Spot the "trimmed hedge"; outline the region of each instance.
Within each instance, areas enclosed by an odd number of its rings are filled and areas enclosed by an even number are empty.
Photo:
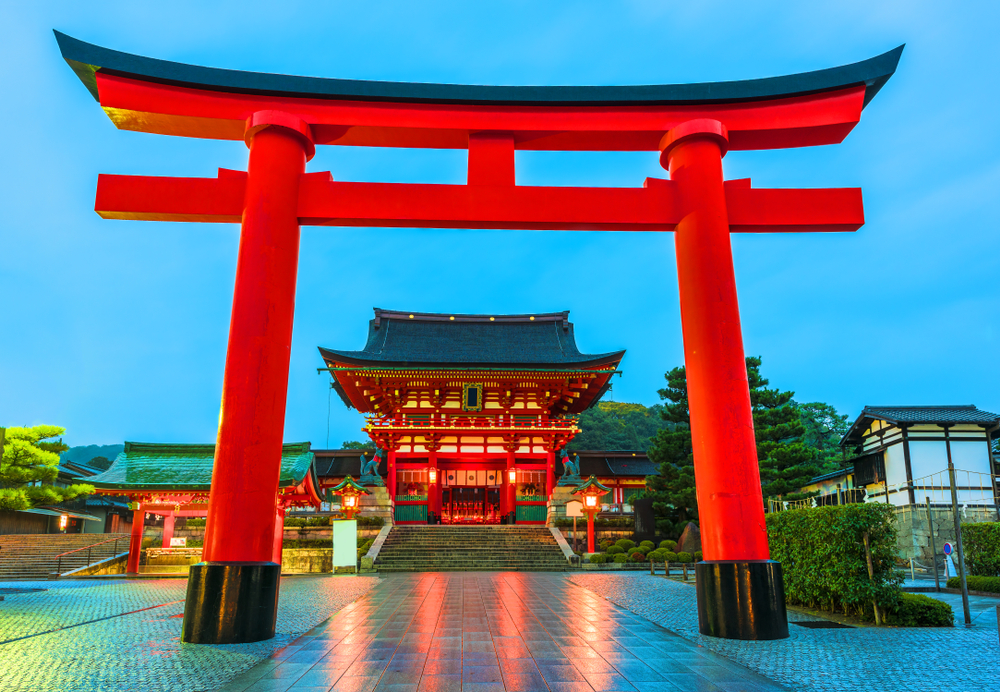
[[[595,564],[602,564],[608,562],[608,556],[603,554],[594,554],[589,557],[589,562]]]
[[[677,553],[676,561],[680,563],[690,563],[694,561],[691,553],[685,552]]]
[[[703,555],[702,551],[696,551],[693,556],[694,560],[694,562],[701,562],[703,559]]]
[[[625,552],[624,548],[616,545],[611,545],[613,546],[609,546],[605,552],[609,555],[613,555],[622,554]]]
[[[615,554],[613,558],[613,562],[618,563],[624,563],[628,561],[628,557],[623,553]]]
[[[922,626],[937,627],[950,627],[954,625],[954,618],[951,605],[925,595],[906,593],[900,593],[898,603],[887,611],[886,624],[904,627],[918,627]]]
[[[771,557],[782,564],[786,602],[865,616],[874,602],[887,611],[896,605],[900,598],[902,575],[893,568],[896,551],[896,532],[893,509],[882,503],[853,504],[768,513],[766,519]],[[867,534],[874,574],[869,578],[864,540]]]
[[[978,576],[973,576],[967,575],[966,579],[968,590],[996,593],[1000,594],[1000,577]],[[960,577],[955,576],[948,579],[947,584],[947,588],[960,589],[961,585]]]
[[[669,551],[675,551],[677,547],[677,541],[671,540],[665,540],[660,543],[659,548]]]
[[[1000,577],[1000,523],[992,522],[982,523],[961,523],[961,529],[965,562],[970,574],[985,577]]]
[[[615,545],[621,548],[625,551],[628,551],[635,547],[635,542],[629,539],[620,539],[614,543]]]
[[[675,552],[667,551],[663,554],[664,558],[663,562],[672,563],[678,561],[678,556]]]
[[[206,526],[206,518],[202,517],[190,517],[185,519],[185,528],[198,528]]]

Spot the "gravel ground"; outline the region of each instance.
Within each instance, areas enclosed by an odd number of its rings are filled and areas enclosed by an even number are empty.
[[[7,692],[99,692],[121,690],[132,692],[194,692],[219,688],[367,592],[379,580],[374,577],[299,577],[282,579],[275,639],[251,644],[217,646],[180,644],[180,636],[186,580],[103,580],[68,582],[31,582],[3,583],[0,587],[43,588],[47,591],[7,594],[0,604],[0,665],[0,690]]]
[[[791,625],[789,639],[766,642],[748,642],[705,637],[698,633],[695,590],[693,586],[641,574],[577,574],[570,577],[573,582],[692,641],[793,689],[813,691],[853,690],[963,692],[1000,690],[1000,646],[994,619],[968,628],[919,628],[863,627],[848,629],[812,629]],[[820,619],[812,616],[789,612],[789,622]]]

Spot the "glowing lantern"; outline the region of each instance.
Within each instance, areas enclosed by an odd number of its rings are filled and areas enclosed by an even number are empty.
[[[353,519],[355,513],[360,510],[358,500],[361,495],[368,495],[370,492],[355,482],[352,477],[348,475],[343,481],[336,486],[330,489],[332,493],[341,495],[342,510],[348,520]]]
[[[514,483],[516,482],[516,468],[512,468],[508,470],[508,477],[509,483],[513,484]]]
[[[428,472],[429,476],[429,483],[433,484],[437,482],[437,468],[430,467]]]
[[[595,553],[594,518],[600,508],[598,501],[603,495],[607,493],[610,489],[598,482],[595,476],[591,475],[589,479],[571,492],[575,495],[582,495],[584,500],[583,507],[583,511],[587,513],[588,535],[588,553]]]

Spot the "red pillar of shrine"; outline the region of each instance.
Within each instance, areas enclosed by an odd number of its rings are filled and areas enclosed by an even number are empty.
[[[514,483],[510,481],[510,471],[516,468],[515,454],[513,450],[508,450],[507,455],[505,476],[507,505],[507,523],[512,525],[516,523],[516,478]]]
[[[202,562],[191,568],[181,641],[195,643],[238,643],[258,641],[274,637],[280,567],[272,560],[299,247],[298,197],[300,179],[314,151],[309,125],[294,116],[278,111],[260,111],[247,118],[246,137],[250,152],[217,446],[213,471]]]
[[[435,483],[428,483],[429,523],[440,523],[440,478],[436,477]],[[435,450],[429,451],[429,469],[437,470],[437,455]]]
[[[396,468],[396,450],[388,450],[387,461],[387,482],[390,505],[393,515],[393,524],[395,521],[394,515],[395,511],[395,504],[397,487]]]
[[[279,505],[274,523],[274,528],[272,548],[272,561],[280,566],[282,563],[282,555],[284,531],[284,522],[286,509]]]
[[[162,549],[170,548],[171,539],[173,538],[175,526],[175,516],[174,512],[171,512],[164,516],[164,525],[162,537]]]
[[[744,639],[772,639],[788,637],[781,569],[769,556],[750,399],[740,322],[721,160],[729,145],[725,126],[712,119],[686,121],[666,134],[661,143],[661,160],[676,186],[683,217],[674,230],[695,474],[704,560],[696,566],[700,631],[705,635]]]
[[[129,574],[138,574],[145,517],[145,512],[140,505],[138,509],[133,510],[130,541],[126,572]]]
[[[546,496],[548,500],[551,500],[554,491],[555,483],[555,453],[552,449],[546,452]]]

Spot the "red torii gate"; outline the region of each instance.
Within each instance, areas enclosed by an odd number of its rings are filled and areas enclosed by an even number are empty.
[[[697,566],[700,632],[728,638],[767,639],[788,636],[780,565],[769,560],[729,232],[855,232],[864,222],[860,189],[754,190],[748,180],[723,181],[722,159],[728,150],[774,149],[840,143],[859,121],[862,110],[894,72],[903,47],[852,65],[784,77],[708,84],[602,87],[492,87],[337,80],[220,70],[151,59],[97,47],[55,32],[63,56],[118,128],[169,135],[245,141],[250,150],[248,172],[222,170],[215,179],[100,175],[95,209],[103,218],[243,223],[203,562],[191,568],[182,640],[202,642],[252,641],[273,636],[279,567],[270,561],[292,329],[300,225],[486,228],[675,232],[682,322],[704,558]],[[317,144],[469,149],[468,185],[354,183],[334,181],[330,173],[304,173]],[[527,187],[515,185],[514,154],[515,150],[658,151],[671,180],[647,179],[642,188]]]

